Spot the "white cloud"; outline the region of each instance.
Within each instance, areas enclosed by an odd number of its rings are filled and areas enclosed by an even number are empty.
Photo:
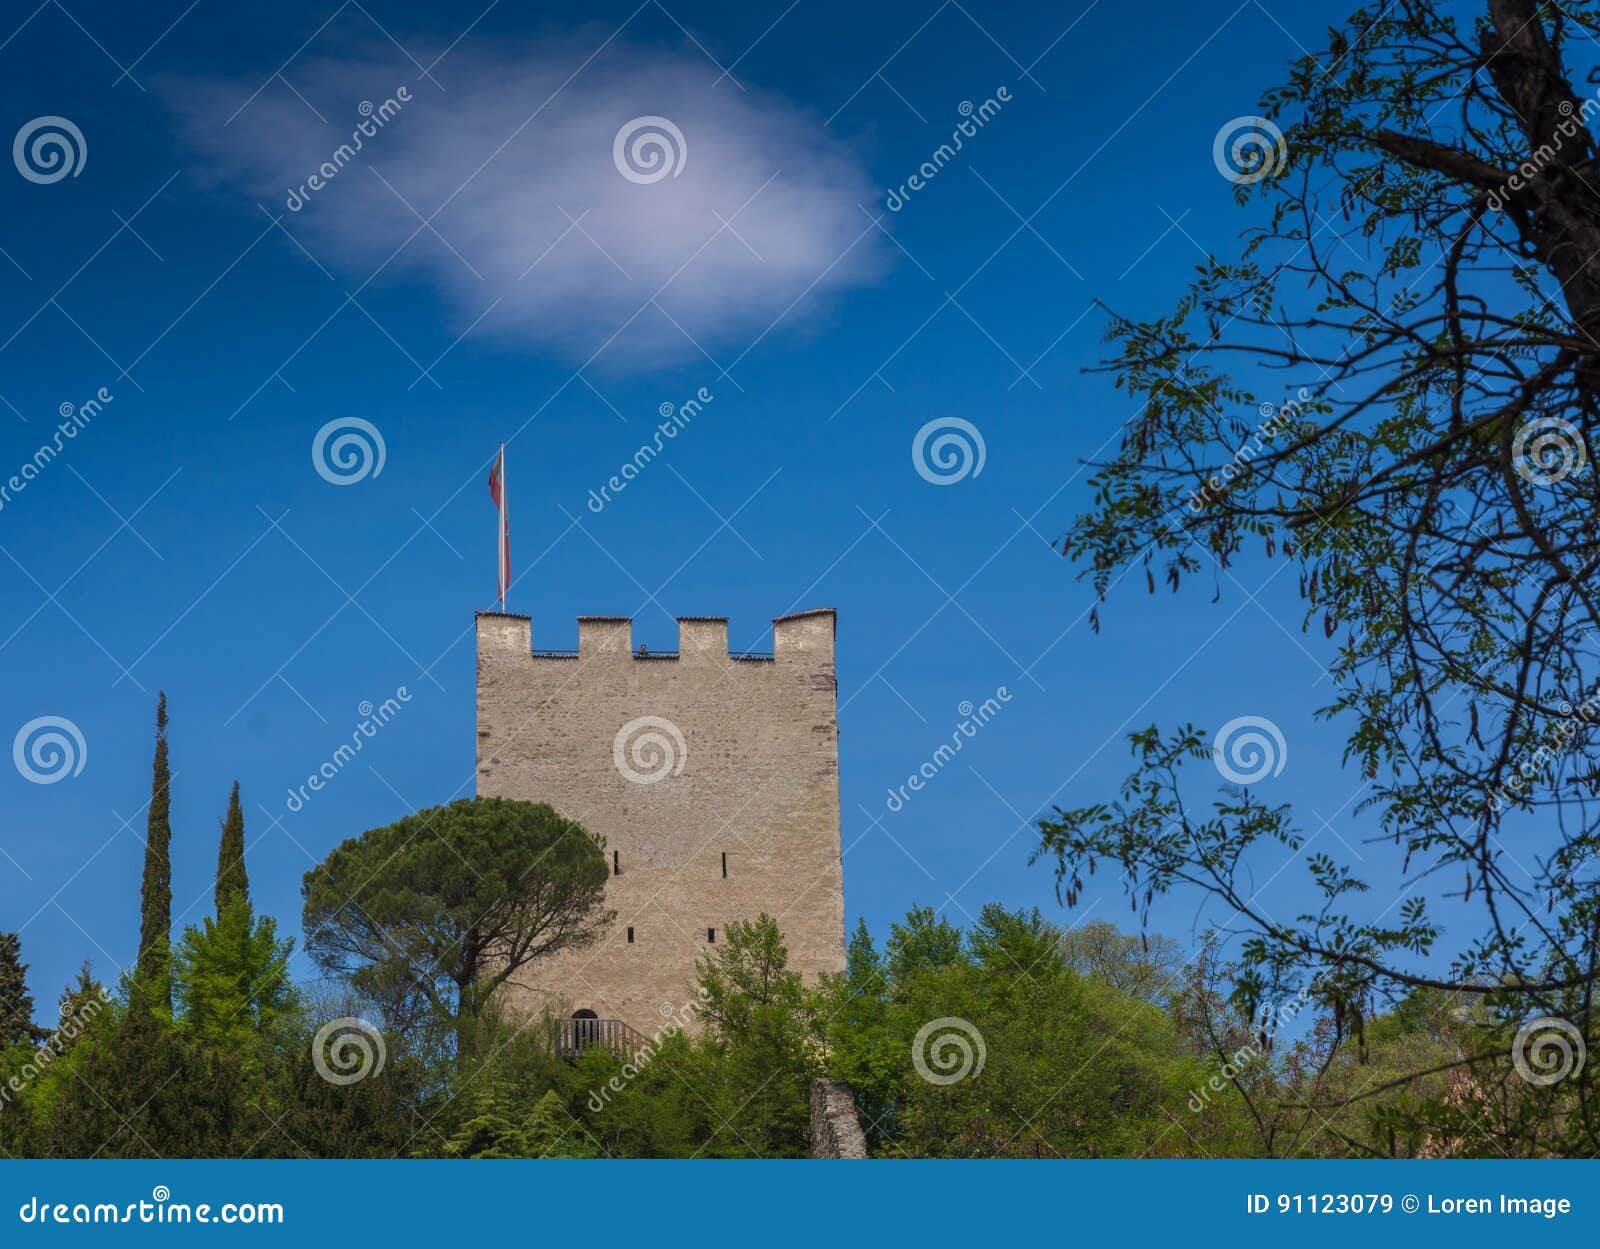
[[[305,206],[284,222],[323,263],[361,281],[387,260],[384,275],[420,274],[442,292],[459,331],[500,301],[472,332],[582,360],[604,347],[601,363],[612,369],[668,364],[722,351],[731,359],[777,321],[779,333],[806,321],[831,295],[872,280],[884,265],[884,240],[858,206],[873,207],[877,196],[854,152],[810,114],[772,94],[734,85],[703,57],[649,52],[614,44],[580,70],[590,50],[547,45],[523,56],[459,45],[435,69],[443,93],[400,54],[297,61],[287,75],[327,124],[281,83],[272,82],[240,111],[254,84],[185,81],[163,84],[188,139],[216,181],[281,213],[292,190],[305,189]],[[679,173],[648,184],[624,176],[613,161],[613,141],[630,120],[650,115],[668,118],[682,133],[686,152]],[[379,107],[403,85],[411,96],[341,169],[314,192],[308,181],[355,132],[363,100]]]

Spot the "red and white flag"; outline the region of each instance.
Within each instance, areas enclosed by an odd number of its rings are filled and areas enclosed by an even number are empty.
[[[488,478],[489,493],[498,510],[498,594],[501,610],[504,610],[506,595],[511,579],[509,554],[508,513],[504,468],[504,445],[502,444]]]

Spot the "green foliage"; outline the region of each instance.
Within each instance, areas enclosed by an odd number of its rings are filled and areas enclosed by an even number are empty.
[[[495,1079],[487,1078],[468,1094],[469,1111],[440,1151],[447,1158],[519,1158],[527,1155],[527,1146],[509,1096]]]
[[[379,1002],[396,1026],[453,1028],[462,1061],[474,1051],[478,1023],[498,987],[532,960],[590,946],[612,915],[601,906],[608,869],[602,846],[577,824],[544,805],[497,798],[476,798],[430,808],[342,843],[305,877],[303,922],[309,954],[328,972],[346,977],[358,990]]]
[[[565,1107],[556,1091],[550,1090],[541,1097],[520,1127],[522,1156],[538,1158],[591,1158],[599,1156],[595,1148],[589,1144],[589,1134],[581,1122]]]
[[[416,1150],[422,1140],[438,1140],[429,1121],[440,1112],[436,1102],[440,1097],[437,1073],[396,1035],[386,1038],[385,1062],[380,1072],[348,1084],[333,1084],[318,1072],[311,1057],[318,1017],[298,1014],[271,1031],[264,1069],[256,1080],[257,1095],[245,1107],[235,1154],[254,1157],[380,1158],[405,1156]]]
[[[564,1105],[561,1096],[553,1089],[547,1091],[522,1115],[512,1097],[493,1079],[483,1081],[470,1095],[470,1111],[440,1152],[449,1158],[586,1158],[598,1156],[581,1124]]]
[[[295,1001],[287,965],[293,946],[292,939],[278,940],[274,919],[256,916],[244,892],[230,891],[217,918],[205,917],[201,926],[188,926],[174,954],[174,987],[185,1030],[225,1047],[249,1053],[262,1032],[291,1010]]]
[[[104,1044],[94,1038],[74,1050],[70,1078],[60,1082],[59,1097],[39,1126],[44,1151],[58,1157],[224,1157],[238,1147],[236,1136],[244,1115],[248,1087],[237,1055],[184,1035],[158,1014],[145,1008],[125,1011]]]
[[[905,924],[892,923],[887,947],[888,969],[896,983],[904,983],[920,970],[937,968],[952,964],[960,958],[960,932],[930,908],[915,906],[907,913]]]
[[[866,933],[858,929],[845,976],[826,985],[830,1073],[850,1083],[865,1114],[869,1141],[878,1153],[915,1156],[1117,1156],[1153,1149],[1198,1065],[1181,1053],[1171,1019],[1159,1008],[1080,975],[1069,964],[1061,933],[1037,914],[988,905],[967,935],[915,907],[904,925],[893,926],[901,952],[936,950],[936,956],[875,959]]]
[[[819,1071],[811,1044],[814,1026],[812,1003],[798,973],[787,968],[788,954],[776,921],[764,913],[753,921],[729,923],[725,942],[699,960],[700,1014],[705,1026],[690,1078],[707,1109],[705,1155],[719,1157],[804,1155],[809,1146],[809,1084]]]
[[[846,968],[842,977],[826,977],[821,987],[819,1011],[826,1037],[828,1073],[848,1084],[853,1091],[869,1146],[882,1143],[896,1099],[905,1055],[892,1017],[891,978],[863,917],[847,945]]]

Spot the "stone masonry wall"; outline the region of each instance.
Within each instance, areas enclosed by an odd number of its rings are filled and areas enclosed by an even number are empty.
[[[810,1097],[810,1121],[813,1157],[821,1159],[863,1159],[867,1157],[866,1143],[851,1089],[841,1081],[819,1078],[812,1081]]]
[[[772,659],[731,659],[725,618],[681,618],[677,656],[634,655],[629,619],[580,617],[578,655],[534,655],[529,617],[478,613],[477,786],[479,794],[548,802],[604,840],[620,871],[608,880],[606,904],[618,914],[599,944],[524,970],[515,995],[529,1009],[568,1014],[581,1009],[624,1021],[648,1036],[691,999],[696,959],[724,940],[728,922],[770,912],[784,931],[792,966],[808,978],[843,968],[844,948],[833,611],[823,610],[776,619]]]

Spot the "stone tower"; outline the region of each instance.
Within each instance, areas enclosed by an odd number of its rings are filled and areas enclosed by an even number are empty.
[[[517,988],[528,1009],[620,1019],[647,1036],[691,1000],[696,960],[724,940],[727,923],[769,913],[779,920],[793,967],[812,981],[820,972],[843,970],[845,937],[841,862],[834,612],[825,608],[775,619],[773,655],[729,655],[726,617],[680,617],[676,653],[635,652],[629,617],[579,617],[577,651],[533,651],[530,617],[496,612],[477,612],[477,793],[548,803],[603,838],[612,869],[605,903],[617,916],[596,947],[561,955],[525,970]]]

